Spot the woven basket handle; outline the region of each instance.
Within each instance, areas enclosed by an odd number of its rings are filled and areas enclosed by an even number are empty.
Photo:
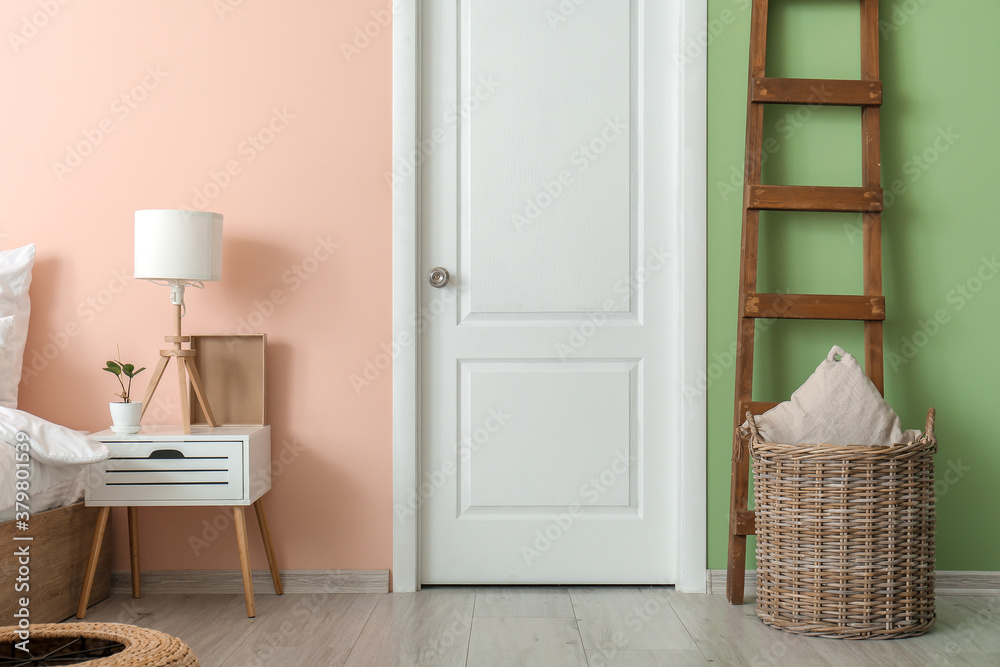
[[[746,413],[748,428],[741,426],[737,428],[738,437],[734,438],[733,460],[737,462],[742,462],[743,458],[743,448],[742,443],[743,439],[748,440],[748,445],[752,446],[754,438],[760,439],[760,435],[752,414],[748,410]]]
[[[750,411],[746,411],[746,416],[747,422],[752,436],[758,440],[762,440],[757,426],[754,417]]]
[[[936,449],[937,444],[937,440],[934,434],[934,429],[936,412],[933,407],[928,409],[924,437],[926,439],[934,444]]]

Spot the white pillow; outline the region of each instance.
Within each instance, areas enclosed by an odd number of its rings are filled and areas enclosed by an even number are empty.
[[[11,408],[17,407],[18,386],[20,382],[25,345],[27,336],[30,307],[28,292],[31,280],[31,271],[35,256],[35,246],[31,244],[14,250],[0,251],[0,324],[0,371],[0,406]]]
[[[793,393],[790,400],[782,403],[755,419],[762,438],[766,442],[785,444],[884,445],[916,441],[920,434],[919,430],[902,431],[899,417],[870,381],[855,358],[838,346],[834,346],[826,358],[800,388]]]
[[[15,319],[13,315],[9,315],[0,317],[0,348],[5,348],[12,339],[14,320]],[[3,350],[0,350],[0,354],[2,354]]]
[[[4,360],[6,359],[8,342],[13,340],[13,335],[14,315],[0,317],[0,368],[4,368]]]

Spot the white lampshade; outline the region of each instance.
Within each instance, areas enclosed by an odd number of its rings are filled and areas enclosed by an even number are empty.
[[[217,213],[193,211],[156,209],[135,211],[134,277],[140,279],[174,281],[217,281],[221,279],[222,259],[222,234],[223,216]]]

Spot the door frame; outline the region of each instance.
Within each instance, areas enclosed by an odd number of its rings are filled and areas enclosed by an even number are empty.
[[[412,176],[392,180],[392,282],[393,347],[392,379],[393,487],[392,591],[411,592],[420,589],[420,512],[418,491],[420,486],[420,331],[417,325],[421,291],[419,195],[420,189],[419,107],[421,78],[420,0],[398,0],[393,3],[392,52],[392,171],[399,163],[413,166]],[[677,155],[683,182],[679,188],[684,224],[681,229],[680,267],[683,322],[678,349],[683,360],[679,387],[700,387],[706,379],[706,255],[707,243],[706,192],[707,48],[703,48],[692,58],[679,57],[683,103],[680,113],[681,145]],[[706,591],[707,563],[707,499],[706,394],[702,390],[683,406],[680,428],[680,492],[677,590],[701,594]],[[677,0],[681,5],[679,45],[700,45],[706,40],[707,0]]]

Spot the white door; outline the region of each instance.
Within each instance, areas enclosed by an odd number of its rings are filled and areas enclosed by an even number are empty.
[[[680,247],[683,219],[679,165],[681,160],[679,0],[428,0],[421,4],[421,272],[443,266],[451,276],[445,287],[421,284],[420,569],[422,583],[675,583],[680,539],[682,424],[686,407],[680,382],[684,360]]]

